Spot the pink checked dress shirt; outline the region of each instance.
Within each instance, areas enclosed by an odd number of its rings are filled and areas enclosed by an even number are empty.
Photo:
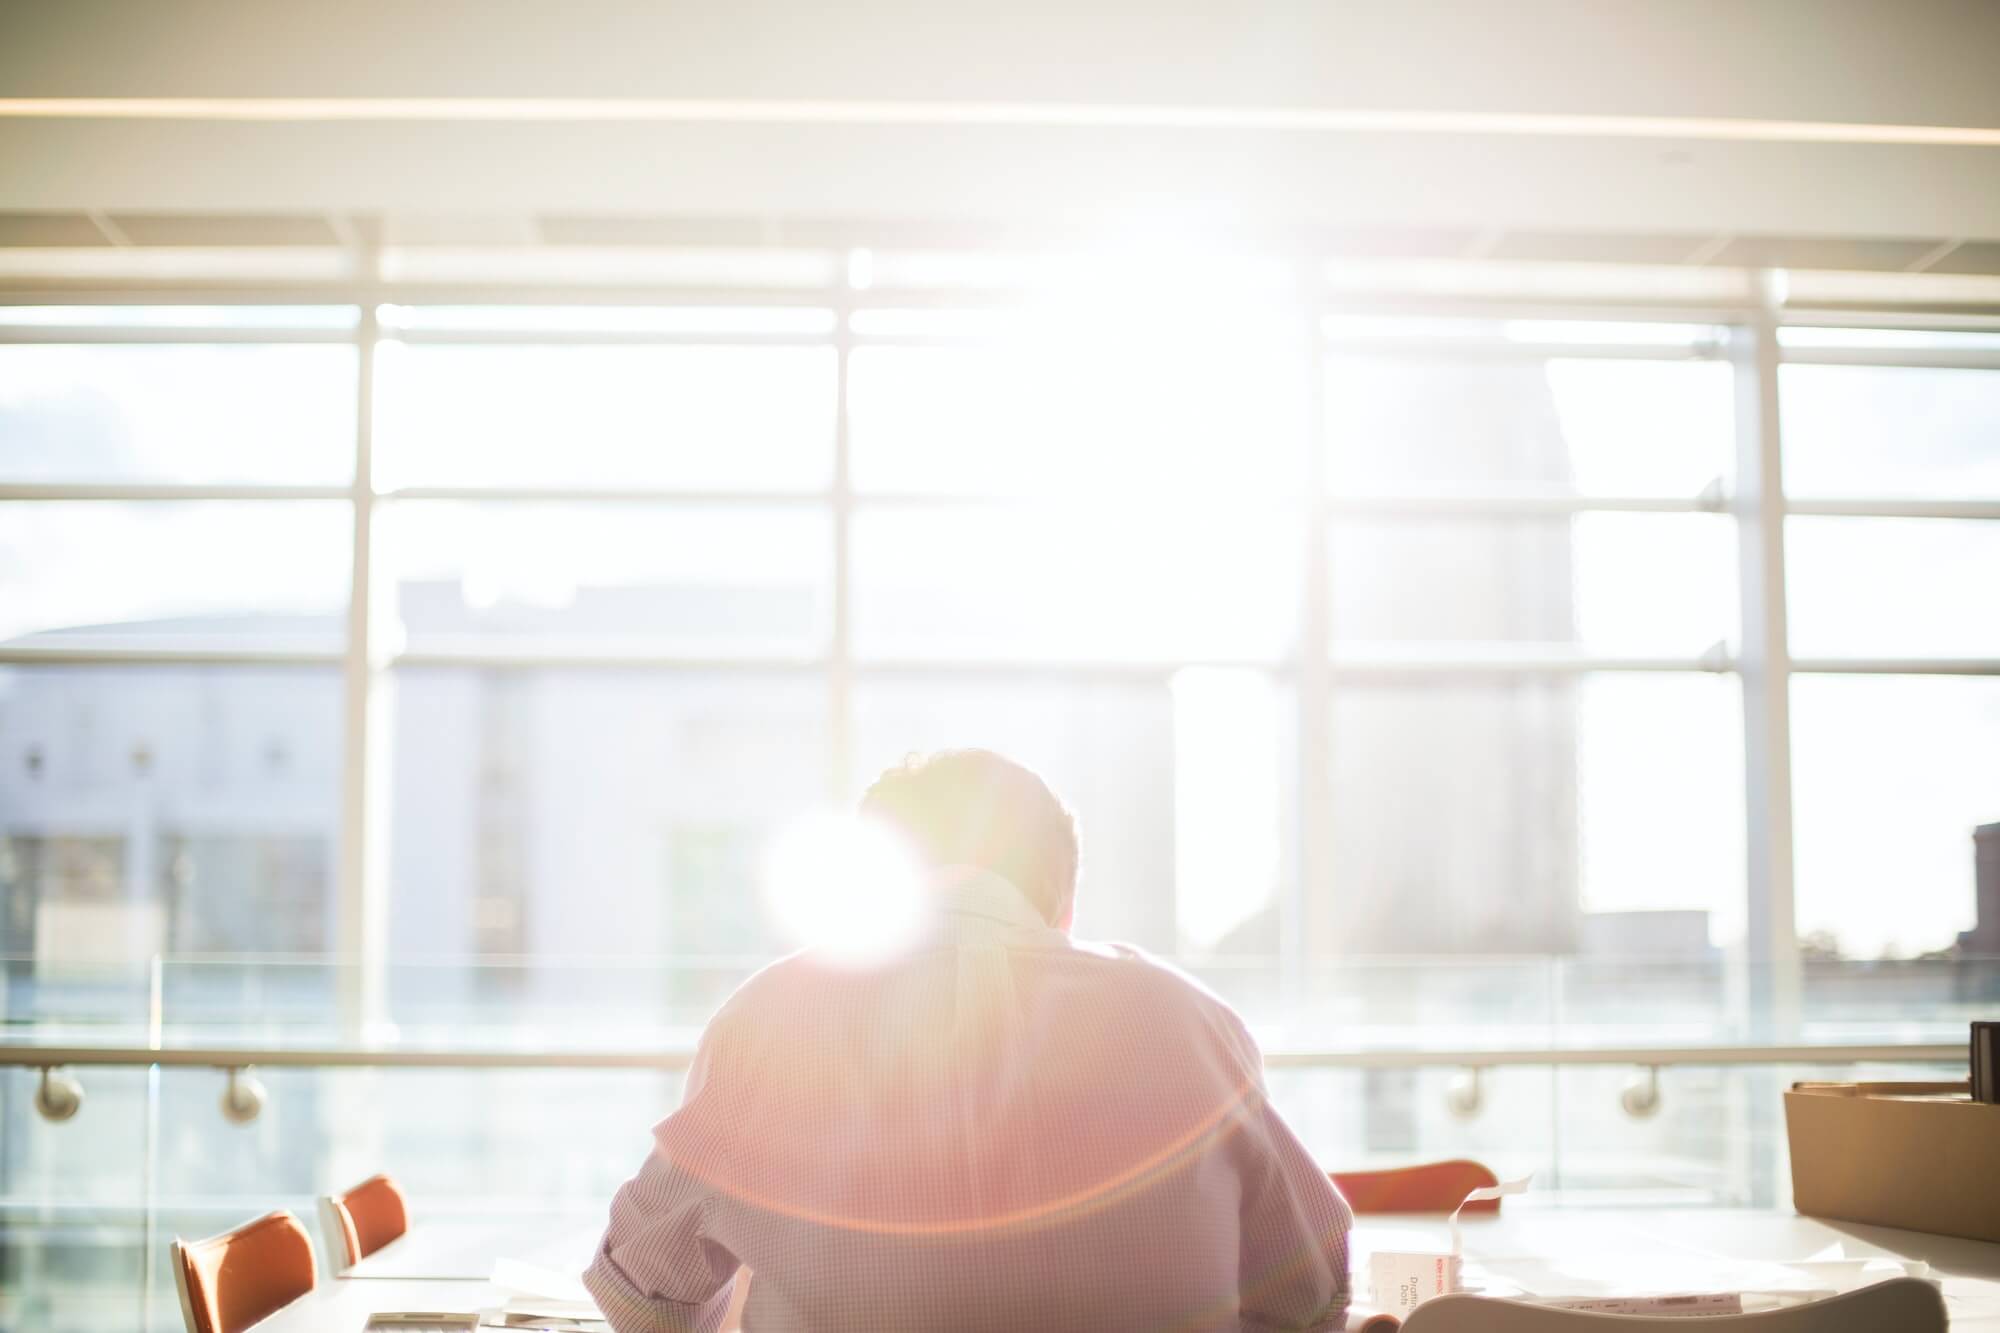
[[[1260,1053],[1235,1013],[1180,973],[1125,947],[1077,943],[1046,924],[1006,880],[971,871],[942,891],[933,934],[917,952],[873,971],[840,971],[803,952],[759,972],[722,1007],[703,1035],[680,1108],[655,1127],[652,1153],[614,1199],[608,1228],[584,1280],[618,1333],[717,1329],[739,1264],[754,1270],[743,1321],[746,1330],[1173,1330],[1341,1328],[1347,1303],[1349,1208],[1264,1096]]]

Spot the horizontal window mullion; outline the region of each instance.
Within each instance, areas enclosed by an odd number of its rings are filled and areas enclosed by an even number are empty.
[[[0,644],[0,667],[195,667],[218,666],[255,667],[337,667],[346,659],[341,648],[291,648],[247,646],[201,646],[173,647],[157,645],[122,647],[113,644],[91,645],[72,643],[38,645],[31,640],[19,640],[10,644]]]
[[[329,485],[202,483],[97,483],[23,482],[0,484],[0,502],[75,501],[118,501],[123,502],[349,500],[354,495],[351,485]]]
[[[1785,511],[1788,515],[1807,516],[2000,520],[2000,500],[1795,498],[1786,500]]]
[[[1557,494],[1512,494],[1496,492],[1339,494],[1327,497],[1323,503],[1330,516],[1369,516],[1405,514],[1427,516],[1531,516],[1603,512],[1677,513],[1729,513],[1729,500],[1718,493],[1692,496],[1604,496]]]
[[[1790,663],[1790,670],[1796,674],[1881,675],[2000,676],[2000,659],[1988,658],[1919,657],[1906,658],[1884,657],[1796,657]]]
[[[40,325],[6,325],[4,309],[0,309],[0,345],[94,344],[113,345],[194,345],[198,344],[261,345],[352,345],[357,338],[353,329],[163,327]]]
[[[1575,675],[1598,673],[1730,673],[1739,669],[1733,657],[1714,653],[1696,657],[1675,656],[1531,655],[1472,655],[1344,656],[1337,651],[1330,656],[1329,669],[1337,681],[1359,679],[1408,679],[1506,676]]]
[[[1929,349],[1906,347],[1791,347],[1780,350],[1780,365],[1817,365],[1923,369],[1963,369],[2000,371],[2000,349]]]
[[[569,503],[708,505],[816,505],[832,503],[830,491],[789,491],[693,490],[652,487],[557,487],[409,486],[377,492],[374,497],[379,502],[426,501]]]
[[[1348,336],[1324,336],[1322,342],[1326,353],[1333,356],[1402,357],[1426,360],[1488,360],[1536,362],[1554,360],[1720,361],[1724,357],[1723,349],[1703,344],[1521,343],[1417,337],[1356,338]]]
[[[717,331],[713,332],[572,330],[470,330],[384,329],[381,341],[434,346],[509,346],[582,347],[603,346],[720,347],[831,347],[835,341],[835,332],[773,332]]]
[[[723,673],[807,673],[827,670],[830,661],[825,656],[743,655],[702,656],[697,654],[616,650],[538,649],[528,642],[512,646],[497,644],[490,648],[413,648],[390,655],[381,665],[391,669],[592,670],[648,670]]]
[[[1094,682],[1164,684],[1181,671],[1194,669],[1254,672],[1282,679],[1296,675],[1296,666],[1286,661],[1192,659],[1183,660],[1025,661],[970,657],[898,658],[861,656],[854,659],[849,670],[856,679],[908,680],[946,677],[962,679],[988,678],[1013,682],[1032,680],[1064,682]]]

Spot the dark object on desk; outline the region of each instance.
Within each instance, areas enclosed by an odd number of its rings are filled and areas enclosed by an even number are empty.
[[[1975,1101],[1990,1104],[2000,1104],[2000,1022],[1988,1021],[1976,1021],[1971,1024],[1970,1052],[1971,1068],[1971,1093]]]

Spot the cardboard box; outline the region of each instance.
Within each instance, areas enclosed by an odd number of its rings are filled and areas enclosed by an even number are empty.
[[[1800,1214],[2000,1242],[2000,1106],[1972,1102],[1967,1083],[1798,1083],[1784,1094],[1795,1205]]]

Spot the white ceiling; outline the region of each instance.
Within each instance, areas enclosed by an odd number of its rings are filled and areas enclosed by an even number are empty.
[[[1243,223],[1948,240],[2000,238],[2000,4],[1968,0],[1517,0],[1123,2],[703,0],[699,3],[343,0],[10,0],[0,11],[0,210],[520,217],[546,214],[793,219],[1078,219],[1157,228]],[[1402,113],[1373,127],[1172,123],[1269,110]],[[34,99],[221,99],[205,108],[127,103],[53,118]],[[1485,121],[1428,129],[1409,113],[1524,114],[1556,118],[1525,127]],[[1936,130],[1984,130],[1984,145],[1865,142],[1882,126],[1921,140]],[[489,99],[415,111],[372,99]],[[242,99],[321,99],[313,107],[260,107]]]

